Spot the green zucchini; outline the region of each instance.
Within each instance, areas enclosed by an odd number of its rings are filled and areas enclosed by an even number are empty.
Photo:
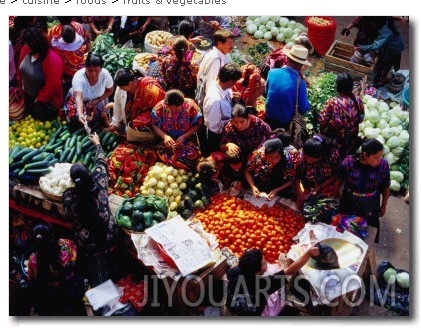
[[[23,148],[16,153],[14,157],[15,161],[17,159],[23,158],[22,157],[25,155],[33,151],[34,150],[33,148],[29,148],[25,147],[26,148]]]
[[[88,140],[82,143],[81,147],[83,151],[89,147],[92,143],[89,139]]]
[[[71,149],[69,148],[65,149],[60,155],[60,159],[59,159],[61,163],[66,162],[66,160],[69,155],[71,151]]]
[[[76,148],[69,148],[71,149],[70,152],[67,157],[65,161],[68,163],[72,163],[72,161],[73,157],[76,152]]]
[[[58,147],[64,144],[62,140],[60,138],[59,140],[53,143],[49,143],[46,147],[45,149],[48,151],[53,150],[54,150]]]
[[[44,160],[47,156],[51,154],[52,153],[45,152],[43,152],[33,157],[32,160],[34,162],[38,162]]]
[[[33,169],[37,169],[49,167],[50,163],[50,161],[48,160],[46,161],[42,161],[29,163],[24,166],[25,170]]]
[[[9,157],[14,158],[14,156],[23,148],[19,145],[14,145],[10,152],[9,153]]]
[[[19,160],[21,161],[17,161],[10,165],[9,168],[11,171],[15,171],[16,169],[20,169],[24,167],[25,163],[23,160]]]
[[[81,141],[77,141],[76,144],[76,152],[78,155],[78,156],[82,155],[82,152]]]
[[[93,154],[92,152],[87,152],[85,156],[84,156],[82,161],[85,165],[89,165],[88,164]]]
[[[26,172],[26,173],[31,174],[39,175],[43,175],[50,172],[51,171],[50,167],[46,167],[48,168],[31,169],[28,169]]]
[[[74,154],[72,158],[71,163],[76,163],[78,159],[79,156],[75,148]]]
[[[36,149],[35,148],[32,152],[25,154],[22,158],[22,160],[27,161],[31,160],[32,158],[41,153],[42,153],[42,150]]]
[[[67,139],[72,137],[70,132],[68,131],[67,131],[61,135],[60,139],[63,141],[65,141]]]
[[[55,158],[49,161],[49,167],[53,166],[60,161],[56,158]]]
[[[71,138],[69,143],[69,147],[74,147],[76,143],[77,139],[77,135],[75,133]]]
[[[17,173],[18,176],[22,176],[25,172],[25,168],[21,168]]]

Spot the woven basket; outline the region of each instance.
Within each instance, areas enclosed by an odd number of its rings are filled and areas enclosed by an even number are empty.
[[[163,47],[168,40],[169,39],[173,36],[171,33],[165,31],[157,30],[156,31],[152,31],[147,34],[146,33],[144,45],[145,52],[157,54]],[[153,44],[151,44],[150,39],[158,34],[160,35],[164,35],[164,39],[162,45],[158,46]]]
[[[135,129],[131,126],[132,122],[129,122],[127,126],[126,133],[126,137],[128,142],[134,142],[150,144],[155,144],[158,142],[159,138],[155,133],[150,127],[145,126],[142,131],[140,131]]]
[[[9,91],[9,119],[13,120],[17,120],[21,119],[24,115],[24,108],[25,110],[24,100],[23,96],[19,95],[17,88],[10,88]]]
[[[323,16],[316,16],[319,18],[327,20],[331,23],[327,25],[320,25],[310,22],[310,18],[315,16],[310,16],[305,19],[305,23],[308,29],[308,36],[313,46],[316,53],[320,56],[324,56],[331,46],[335,39],[336,28],[337,26],[335,19],[331,17]]]

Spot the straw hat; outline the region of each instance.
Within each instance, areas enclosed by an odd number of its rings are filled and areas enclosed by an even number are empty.
[[[312,65],[307,59],[308,55],[308,49],[305,47],[301,45],[294,45],[289,49],[285,49],[284,52],[288,58],[298,63],[309,66],[313,66]]]

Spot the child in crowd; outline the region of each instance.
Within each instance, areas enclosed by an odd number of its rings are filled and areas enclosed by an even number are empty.
[[[218,171],[216,163],[211,157],[202,157],[198,162],[196,169],[199,175],[198,179],[202,186],[204,195],[210,197],[220,191],[220,186],[219,182],[216,177],[218,176]]]
[[[228,194],[232,196],[239,196],[242,192],[245,181],[244,171],[245,169],[245,160],[244,155],[241,151],[237,154],[226,151],[224,163],[221,169],[220,175],[220,179],[223,185],[224,190],[228,189]]]

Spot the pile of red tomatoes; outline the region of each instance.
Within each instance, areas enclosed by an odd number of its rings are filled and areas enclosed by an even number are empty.
[[[258,248],[262,250],[267,261],[272,263],[276,262],[281,253],[287,253],[294,242],[292,239],[304,226],[305,222],[303,216],[291,209],[285,207],[278,203],[271,207],[266,206],[260,207],[256,206],[247,201],[219,193],[213,196],[211,200],[211,204],[204,210],[195,212],[195,218],[201,221],[203,226],[206,231],[213,234],[217,237],[220,247],[228,247],[239,257],[246,249],[253,248]]]

